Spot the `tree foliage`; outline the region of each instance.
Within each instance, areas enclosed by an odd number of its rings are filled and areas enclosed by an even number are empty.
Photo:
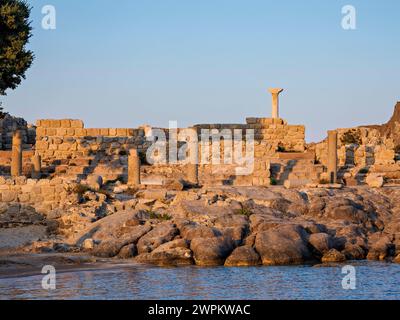
[[[32,28],[29,19],[31,9],[25,0],[0,0],[0,95],[6,95],[6,89],[15,89],[25,77],[25,73],[32,64],[34,57],[32,51],[25,49],[31,35]]]

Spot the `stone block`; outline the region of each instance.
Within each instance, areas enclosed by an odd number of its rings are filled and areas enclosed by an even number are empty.
[[[71,120],[69,119],[63,119],[59,122],[61,122],[61,127],[64,128],[70,128],[71,126]]]
[[[82,120],[72,120],[70,121],[71,123],[71,127],[74,128],[84,128],[84,124]]]
[[[127,129],[123,128],[117,128],[117,136],[127,136]]]
[[[312,181],[308,179],[289,179],[284,182],[284,186],[286,189],[299,188],[304,187],[309,184],[313,182]]]
[[[1,192],[2,196],[2,202],[12,202],[17,200],[17,193],[13,190],[5,190]]]

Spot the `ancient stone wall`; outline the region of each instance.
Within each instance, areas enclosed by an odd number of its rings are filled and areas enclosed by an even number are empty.
[[[35,128],[27,123],[23,118],[13,117],[8,114],[6,114],[4,118],[0,120],[0,150],[11,150],[12,146],[12,138],[14,130],[20,130],[22,134],[23,144],[23,149],[30,149],[35,143]]]
[[[366,127],[357,127],[359,128],[337,129],[338,135],[338,166],[352,165],[356,166],[387,165],[391,165],[395,163],[395,147],[392,139],[388,139],[381,136],[381,135],[378,129]],[[327,165],[327,142],[325,140],[315,145],[316,157],[317,161],[324,165]]]
[[[45,213],[60,206],[60,202],[66,199],[68,195],[67,188],[67,183],[60,178],[35,180],[36,179],[28,179],[24,177],[12,178],[8,178],[0,177],[0,202],[7,203],[19,203],[22,205],[28,205],[34,207],[39,212]]]
[[[0,151],[0,175],[10,175],[10,168],[11,164],[12,152],[10,151]],[[34,154],[34,151],[30,150],[24,150],[22,153],[22,171],[24,175],[30,176],[30,175],[32,168],[32,158]]]
[[[37,138],[36,143],[36,149],[43,158],[47,159],[51,158],[60,159],[84,157],[97,152],[103,152],[106,154],[126,154],[131,148],[136,148],[140,151],[145,150],[150,143],[146,142],[144,129],[118,128],[84,128],[84,123],[80,120],[62,119],[64,120],[38,120],[36,131]]]
[[[142,158],[153,142],[146,137],[152,132],[151,127],[134,128],[85,128],[82,120],[63,119],[59,120],[38,120],[36,131],[36,149],[46,164],[52,161],[60,161],[64,163],[56,168],[56,172],[67,172],[77,174],[85,173],[87,168],[69,163],[69,159],[78,159],[98,155],[96,166],[92,168],[91,173],[107,175],[110,179],[126,175],[127,155],[130,149],[137,148]],[[199,170],[203,178],[203,183],[207,183],[209,177],[215,184],[215,179],[219,179],[221,183],[249,185],[268,185],[270,181],[270,160],[279,152],[305,152],[305,127],[289,125],[282,119],[258,118],[248,118],[246,124],[210,124],[196,125],[191,128],[197,129],[199,142],[202,137],[202,129],[210,130],[208,146],[211,152],[213,140],[213,129],[217,129],[218,141],[222,133],[230,133],[230,137],[234,137],[236,130],[242,130],[242,156],[246,154],[247,147],[246,142],[246,130],[254,130],[254,171],[251,175],[237,176],[236,171],[238,166],[243,168],[243,164],[225,163],[224,138],[220,139],[220,150],[221,160],[219,164],[212,164],[210,151],[209,155],[209,163],[201,163]],[[179,165],[170,165],[171,171],[170,176],[181,175],[182,169]],[[199,154],[203,154],[202,148],[208,143],[203,144],[199,144]],[[164,133],[168,141],[168,129],[161,129]],[[177,129],[178,134],[185,129]],[[230,141],[233,148],[238,147]],[[180,142],[178,148],[186,143]],[[168,155],[168,143],[166,149]]]

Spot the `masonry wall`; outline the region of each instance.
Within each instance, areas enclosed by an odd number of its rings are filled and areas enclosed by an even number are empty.
[[[34,180],[36,179],[28,179],[24,177],[12,178],[8,178],[0,177],[0,202],[7,203],[19,203],[23,205],[34,207],[38,212],[46,213],[60,206],[60,203],[68,197],[67,185],[61,178]]]
[[[80,120],[62,119],[64,120],[38,120],[36,131],[36,149],[44,159],[62,159],[82,157],[88,156],[97,152],[103,152],[106,154],[117,154],[121,152],[128,152],[129,149],[136,148],[140,151],[143,151],[151,144],[146,141],[144,129],[118,128],[84,128],[84,123]]]
[[[393,140],[382,137],[377,129],[365,127],[360,127],[356,128],[338,129],[338,158],[339,166],[346,166],[344,165],[356,166],[391,165],[395,163],[395,158],[396,154],[394,149],[395,147]],[[316,159],[322,164],[327,166],[327,142],[325,140],[315,145]]]
[[[23,148],[26,149],[30,149],[35,143],[35,128],[27,123],[23,118],[14,117],[8,114],[3,117],[5,118],[0,119],[0,150],[11,150],[12,146],[12,137],[15,130],[20,130],[22,134]]]
[[[120,175],[127,174],[124,170],[127,161],[126,156],[130,149],[135,148],[141,153],[145,153],[152,143],[145,138],[151,128],[147,127],[137,128],[85,128],[83,121],[70,119],[52,120],[45,119],[37,121],[36,136],[36,149],[45,162],[66,160],[86,157],[96,154],[101,154],[105,157],[109,156],[109,167],[119,167],[111,172],[106,163],[102,165],[100,164],[94,169],[94,173],[103,174],[114,177],[116,171]],[[200,142],[202,129],[216,129],[220,131],[231,132],[232,138],[235,130],[242,130],[243,141],[242,148],[243,155],[246,150],[246,130],[254,130],[254,151],[255,159],[253,175],[235,177],[237,165],[233,164],[224,164],[224,140],[220,142],[221,165],[205,164],[200,166],[200,172],[203,177],[223,180],[230,177],[230,183],[249,185],[268,185],[270,180],[269,161],[278,151],[301,152],[305,150],[305,127],[289,125],[282,119],[259,118],[248,118],[245,124],[206,124],[193,126],[197,131]],[[59,166],[59,169],[80,173],[81,167],[68,168],[68,161],[64,169]],[[182,169],[172,165],[170,175],[181,174]],[[166,135],[168,140],[168,129],[162,129]],[[118,160],[112,160],[111,156],[118,156]],[[209,146],[211,151],[212,140],[210,137]]]

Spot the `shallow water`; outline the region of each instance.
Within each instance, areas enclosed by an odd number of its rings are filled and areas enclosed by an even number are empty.
[[[207,268],[192,267],[166,268],[132,265],[119,265],[111,267],[87,270],[74,269],[56,273],[56,290],[44,290],[41,286],[43,274],[20,277],[0,278],[0,299],[314,299],[400,299],[400,265],[394,264],[363,262],[356,262],[351,264],[356,268],[356,290],[343,290],[342,285],[342,279],[346,276],[342,272],[342,266],[322,267],[301,266],[230,268],[221,267]]]

